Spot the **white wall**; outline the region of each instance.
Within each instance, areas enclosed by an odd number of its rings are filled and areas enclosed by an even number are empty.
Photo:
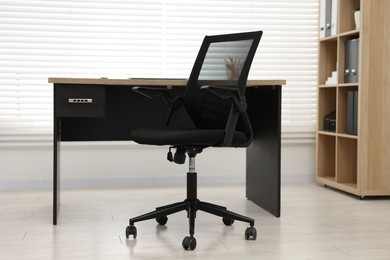
[[[129,142],[116,142],[76,143],[61,143],[61,175],[62,187],[112,187],[185,183],[185,174],[188,169],[188,164],[179,165],[166,161],[167,147],[142,146]],[[52,146],[50,141],[41,143],[0,143],[0,190],[26,188],[52,188]],[[245,183],[245,149],[231,148],[208,148],[197,156],[196,169],[198,173],[199,183]],[[315,169],[315,144],[313,140],[309,142],[282,142],[282,182],[313,181]]]

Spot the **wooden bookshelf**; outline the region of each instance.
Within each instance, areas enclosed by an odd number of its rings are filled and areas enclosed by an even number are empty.
[[[334,35],[319,39],[318,87],[317,128],[317,169],[316,180],[320,183],[361,197],[372,196],[390,195],[390,118],[389,114],[390,108],[390,39],[390,0],[367,1],[363,0],[338,0],[338,32]],[[359,56],[358,83],[344,83],[345,55],[345,41],[359,37]],[[358,92],[358,111],[357,115],[358,128],[357,135],[348,134],[347,127],[347,94],[351,89]],[[332,132],[324,130],[324,116],[336,111],[336,131]],[[361,19],[361,28],[355,28],[353,9],[360,7]],[[333,71],[337,71],[337,81],[326,84],[327,79]]]

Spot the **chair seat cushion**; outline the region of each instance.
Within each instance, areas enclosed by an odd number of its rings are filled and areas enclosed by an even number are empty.
[[[152,127],[140,128],[135,130],[130,133],[131,140],[141,144],[160,145],[182,145],[191,146],[191,145],[198,146],[196,145],[205,146],[220,146],[224,138],[224,129],[197,129],[182,127],[162,126],[164,127]],[[238,145],[245,143],[247,139],[244,133],[237,131],[235,131],[233,139],[233,146]]]

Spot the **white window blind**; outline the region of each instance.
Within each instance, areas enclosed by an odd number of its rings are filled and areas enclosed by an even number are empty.
[[[287,85],[283,87],[282,106],[282,132],[314,132],[316,112],[316,93],[318,0],[278,0],[274,1],[256,0],[199,0],[195,1],[163,0],[0,0],[0,140],[17,140],[50,139],[52,132],[52,85],[47,83],[47,77],[104,77],[115,78],[138,77],[188,77],[204,35],[228,33],[256,30],[264,31],[249,77],[265,79],[287,79]]]

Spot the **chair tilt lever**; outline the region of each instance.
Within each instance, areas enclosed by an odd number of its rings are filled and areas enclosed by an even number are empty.
[[[195,157],[197,154],[202,152],[204,148],[200,147],[184,147],[180,146],[174,147],[176,146],[170,146],[167,155],[167,160],[171,162],[174,162],[178,164],[184,164],[186,159],[186,153],[188,153],[189,157]],[[176,149],[174,156],[171,150],[172,148],[176,148]]]
[[[174,157],[171,151],[172,148],[176,148],[174,147],[169,147],[169,151],[167,155],[167,160],[171,162],[174,162],[178,164],[183,164],[185,163],[186,155],[185,156],[186,151],[185,149],[181,147],[177,147],[176,151],[174,155]]]

